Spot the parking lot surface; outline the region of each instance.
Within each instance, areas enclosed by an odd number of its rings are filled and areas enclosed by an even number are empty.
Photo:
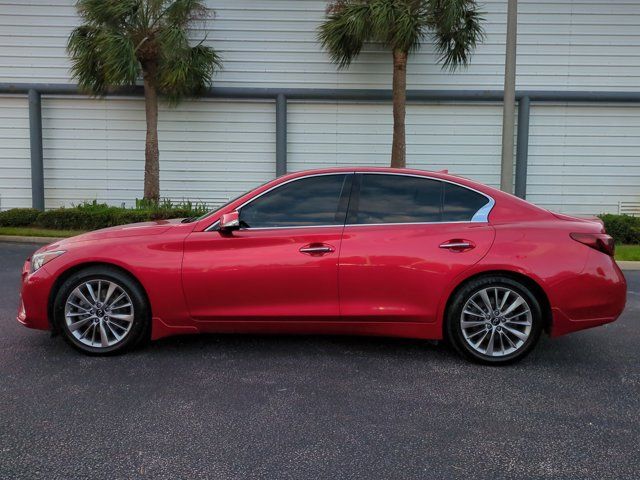
[[[309,479],[474,478],[623,479],[640,478],[640,272],[625,272],[629,285],[627,310],[614,324],[551,340],[544,337],[533,353],[520,364],[504,368],[478,366],[463,361],[444,346],[421,341],[378,338],[210,335],[165,339],[127,355],[109,358],[90,358],[73,351],[59,338],[50,338],[47,332],[28,330],[15,322],[21,263],[37,246],[1,243],[0,252],[0,479],[110,478]]]

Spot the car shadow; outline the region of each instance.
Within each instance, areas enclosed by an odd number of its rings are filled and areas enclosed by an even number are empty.
[[[178,335],[157,340],[127,353],[108,358],[158,360],[201,358],[233,358],[276,359],[285,357],[346,359],[351,358],[365,358],[369,360],[434,362],[455,365],[472,365],[456,353],[446,342],[415,339],[384,337],[318,335],[300,335],[218,334],[205,333],[194,335]],[[592,331],[551,339],[544,335],[531,353],[520,362],[504,367],[528,366],[535,365],[539,367],[578,364],[605,364],[611,362],[615,354],[615,346],[606,342],[607,333]],[[106,357],[87,357],[69,347],[59,336],[52,339],[46,334],[32,336],[24,345],[24,354],[35,350],[44,358],[92,358],[98,361]]]
[[[271,335],[249,334],[218,334],[204,333],[195,335],[181,335],[164,338],[150,343],[146,349],[155,353],[166,351],[180,350],[185,352],[215,349],[222,349],[230,351],[240,351],[249,349],[253,352],[262,352],[271,354],[279,352],[288,354],[295,353],[337,353],[346,355],[359,354],[375,354],[411,356],[425,353],[436,354],[442,353],[448,356],[455,354],[442,342],[425,340],[400,338],[335,335],[291,335],[283,334]]]

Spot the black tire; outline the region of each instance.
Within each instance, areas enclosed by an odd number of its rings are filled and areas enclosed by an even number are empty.
[[[540,303],[531,290],[521,283],[509,277],[497,275],[492,275],[478,278],[470,281],[463,285],[454,295],[448,309],[445,324],[445,337],[455,350],[465,358],[474,362],[489,365],[507,365],[523,359],[534,348],[540,337],[543,327],[543,317]],[[526,303],[523,309],[528,306],[531,314],[530,331],[527,338],[515,351],[499,356],[489,356],[473,348],[463,333],[462,321],[463,309],[469,300],[478,293],[487,288],[509,289],[522,297]],[[491,324],[489,327],[478,326],[478,338],[482,335],[481,328],[491,328]],[[504,341],[500,337],[500,344]]]
[[[118,269],[105,266],[95,266],[83,269],[73,273],[59,288],[54,299],[53,310],[54,321],[58,330],[69,344],[77,350],[88,355],[111,355],[123,353],[149,340],[150,324],[150,311],[146,296],[140,285],[128,275]],[[65,307],[67,300],[77,287],[93,280],[106,280],[114,283],[129,296],[133,309],[133,321],[127,333],[116,343],[110,346],[98,347],[87,345],[78,340],[70,330],[65,319]]]

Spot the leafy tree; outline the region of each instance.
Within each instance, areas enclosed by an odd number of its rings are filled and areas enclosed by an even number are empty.
[[[406,72],[408,55],[420,48],[425,41],[433,41],[444,69],[454,70],[461,65],[466,66],[475,47],[483,38],[482,17],[475,0],[336,0],[329,3],[325,21],[318,27],[318,39],[340,69],[347,68],[360,53],[366,42],[380,43],[393,52],[393,112],[394,122],[391,167],[406,167],[405,121],[406,101]]]
[[[214,50],[201,42],[192,47],[189,40],[189,30],[195,21],[205,21],[210,15],[203,1],[196,0],[78,0],[76,8],[84,23],[73,30],[68,40],[67,50],[71,58],[71,72],[78,81],[80,88],[94,95],[103,95],[111,89],[136,85],[142,79],[144,90],[147,129],[145,153],[144,199],[156,203],[159,198],[159,156],[157,127],[158,113],[158,97],[163,95],[173,106],[185,97],[201,95],[210,85],[215,71],[221,67],[221,60]]]

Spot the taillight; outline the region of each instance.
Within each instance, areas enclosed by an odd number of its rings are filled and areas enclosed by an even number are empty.
[[[570,233],[571,238],[581,243],[604,253],[613,257],[615,250],[615,246],[613,238],[607,234],[599,233]]]

